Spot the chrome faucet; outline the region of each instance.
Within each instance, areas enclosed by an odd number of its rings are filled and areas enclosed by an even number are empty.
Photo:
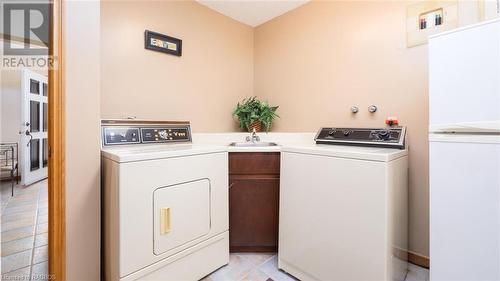
[[[254,128],[250,136],[247,136],[246,139],[247,142],[251,142],[253,143],[258,142],[260,141],[260,137],[258,136],[255,128]]]

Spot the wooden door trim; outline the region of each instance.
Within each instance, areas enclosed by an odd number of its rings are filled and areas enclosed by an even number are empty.
[[[63,15],[63,0],[53,0],[51,6],[50,44],[49,49],[49,55],[56,60],[53,67],[49,70],[49,149],[48,193],[49,199],[48,205],[49,213],[48,217],[49,233],[48,247],[49,263],[49,272],[51,280],[65,280],[66,255],[65,232],[65,124],[64,119],[65,115],[64,92],[64,63],[62,23]]]
[[[408,262],[428,269],[430,268],[430,261],[429,257],[416,253],[409,251],[408,252]]]

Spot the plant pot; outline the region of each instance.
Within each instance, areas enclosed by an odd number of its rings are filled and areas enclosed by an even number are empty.
[[[261,132],[262,130],[262,122],[258,121],[256,121],[252,123],[248,126],[248,132],[252,132],[253,130],[254,128],[256,132]]]

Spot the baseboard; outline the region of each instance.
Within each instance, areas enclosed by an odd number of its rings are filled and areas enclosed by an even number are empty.
[[[408,262],[428,269],[430,266],[430,261],[429,257],[425,256],[412,252],[408,251]]]
[[[233,253],[251,252],[268,253],[274,253],[278,252],[277,246],[230,246],[230,252]]]

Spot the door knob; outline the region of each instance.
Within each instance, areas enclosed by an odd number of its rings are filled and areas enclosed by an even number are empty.
[[[26,129],[25,134],[26,135],[30,137],[30,139],[27,144],[27,147],[29,147],[31,142],[33,138],[33,137],[28,129],[27,131]]]
[[[31,125],[29,124],[31,123],[27,122],[26,121],[25,126],[29,127]]]

